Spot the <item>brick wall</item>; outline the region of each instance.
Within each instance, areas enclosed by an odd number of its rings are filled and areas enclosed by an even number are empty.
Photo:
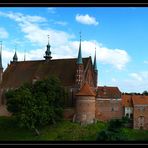
[[[121,98],[120,100],[118,99],[119,100],[113,99],[98,99],[97,97],[96,104],[96,118],[101,121],[105,121],[115,118],[120,118],[118,119],[122,118],[123,114],[123,110]]]
[[[76,117],[75,121],[79,122],[83,124],[86,124],[93,123],[95,118],[95,97],[93,96],[88,97],[90,96],[78,96],[76,106]]]
[[[133,118],[134,124],[133,125],[134,127],[132,128],[137,129],[143,129],[148,130],[148,105],[134,105],[134,114]]]

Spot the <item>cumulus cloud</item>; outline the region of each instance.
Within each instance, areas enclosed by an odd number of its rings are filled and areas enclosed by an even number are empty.
[[[25,56],[29,58],[27,59],[34,59],[34,55],[36,55],[36,58],[43,58],[43,55],[46,49],[47,40],[47,36],[49,33],[50,37],[51,50],[53,58],[76,57],[77,57],[78,50],[79,46],[79,41],[73,40],[75,36],[71,34],[69,34],[63,31],[50,28],[44,29],[40,27],[38,23],[47,21],[45,20],[47,19],[39,16],[32,16],[26,15],[19,13],[12,13],[14,12],[4,13],[0,12],[0,15],[2,15],[11,19],[17,22],[21,30],[25,35],[26,39],[30,41],[32,43],[40,46],[41,47],[45,47],[44,49],[40,49],[32,51],[29,51],[28,55]],[[121,49],[113,49],[105,47],[100,43],[97,41],[94,40],[90,41],[82,41],[82,53],[83,57],[87,57],[94,53],[96,46],[97,54],[97,60],[105,64],[109,64],[113,66],[117,69],[119,70],[123,69],[130,60],[130,58],[128,54],[125,50]],[[21,56],[25,54],[23,53],[19,53],[19,50],[18,52],[18,56],[24,58]],[[40,54],[43,53],[42,55]]]
[[[3,39],[8,38],[8,34],[9,35],[5,28],[0,27],[0,38]]]
[[[145,90],[148,90],[148,71],[142,71],[140,72],[134,72],[129,74],[129,77],[125,78],[127,79],[122,79],[119,81],[118,79],[118,83],[115,84],[120,88],[122,92],[137,92],[141,93]]]
[[[95,47],[96,49],[96,54],[97,60],[105,64],[109,64],[113,65],[116,69],[121,70],[125,68],[126,64],[130,61],[130,57],[126,51],[121,49],[113,49],[105,47],[101,44],[96,41],[82,41],[82,47],[83,55],[86,56],[90,55],[95,52]],[[71,43],[73,47],[78,48],[79,41],[76,41]]]
[[[137,81],[142,81],[142,76],[140,74],[136,73],[131,73],[130,76]]]
[[[90,16],[87,14],[85,15],[77,14],[75,18],[77,22],[88,25],[95,25],[95,26],[99,24],[96,20],[96,18],[92,16]]]
[[[33,23],[38,22],[45,22],[48,20],[46,18],[38,16],[25,15],[21,13],[17,13],[9,12],[8,13],[0,12],[0,16],[10,17],[8,18],[15,20],[17,22],[35,22]]]

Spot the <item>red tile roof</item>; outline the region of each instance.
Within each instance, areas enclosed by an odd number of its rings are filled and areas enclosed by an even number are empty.
[[[48,77],[49,75],[53,75],[58,76],[64,86],[67,86],[74,85],[75,81],[76,65],[76,58],[72,58],[70,59],[54,59],[47,62],[45,60],[31,61],[20,61],[15,63],[11,63],[6,69],[4,72],[3,77],[2,85],[0,85],[4,88],[14,88],[18,87],[25,82],[32,82],[33,78],[37,77],[40,79],[42,79]],[[83,58],[84,70],[90,58],[90,57],[86,58]]]
[[[132,95],[127,95],[123,94],[122,97],[122,106],[127,107],[132,107],[133,105],[132,99]]]
[[[97,97],[100,98],[121,98],[121,93],[119,89],[118,88],[118,87],[103,86],[99,86],[97,89]]]
[[[142,95],[133,95],[132,98],[134,106],[135,105],[148,105],[148,96]]]
[[[89,84],[85,83],[78,93],[75,95],[80,96],[95,96],[95,94],[90,87]]]
[[[132,107],[134,105],[148,105],[148,96],[142,95],[131,95],[133,94],[129,95],[124,95],[126,94],[122,95],[122,105],[126,107]]]

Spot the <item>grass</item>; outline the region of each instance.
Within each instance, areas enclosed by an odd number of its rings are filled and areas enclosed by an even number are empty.
[[[69,121],[63,121],[55,125],[47,126],[41,129],[40,131],[41,135],[37,136],[31,131],[27,129],[17,127],[17,124],[15,120],[11,117],[0,117],[0,141],[96,141],[96,137],[97,133],[106,127],[106,124],[102,122],[98,122],[95,124],[93,124],[85,126],[81,126],[81,125],[77,123],[73,123]],[[143,131],[125,128],[122,128],[123,132],[128,136],[129,141],[147,141],[148,139],[148,131]]]
[[[126,134],[129,141],[148,141],[148,131],[146,130],[131,129],[129,128],[123,128],[122,131]]]
[[[81,125],[77,123],[73,123],[69,121],[63,121],[55,125],[47,126],[41,129],[40,132],[41,133],[39,136],[35,136],[35,134],[31,131],[27,129],[17,127],[17,124],[15,120],[11,117],[0,117],[0,141],[83,141],[81,140],[86,141],[91,140],[91,141],[95,140],[97,131],[101,130],[101,129],[105,128],[105,124],[100,122],[99,122],[96,124],[89,125],[85,126],[79,126]]]

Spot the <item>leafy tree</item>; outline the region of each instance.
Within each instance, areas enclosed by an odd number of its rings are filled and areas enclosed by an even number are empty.
[[[142,94],[148,96],[148,91],[145,90]]]
[[[28,84],[28,83],[23,85],[19,88],[15,90],[11,90],[6,93],[7,105],[8,112],[9,111],[13,113],[13,114],[16,118],[20,127],[26,127],[35,131],[38,135],[39,133],[38,129],[48,124],[55,124],[56,122],[61,120],[63,116],[64,103],[65,95],[65,91],[60,82],[58,78],[52,76],[47,79],[39,81],[33,84]]]

